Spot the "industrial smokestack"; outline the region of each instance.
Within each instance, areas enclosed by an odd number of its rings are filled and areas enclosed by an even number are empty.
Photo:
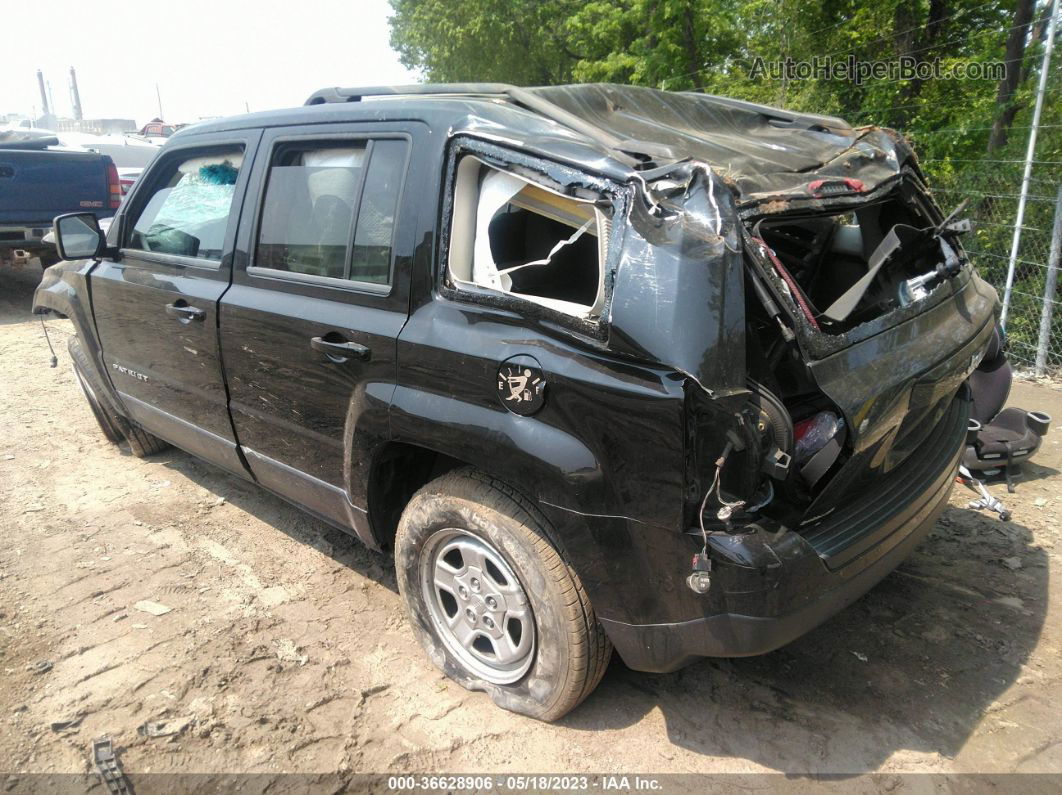
[[[69,70],[70,90],[73,116],[75,120],[80,121],[83,119],[82,109],[80,99],[77,83],[75,69],[71,66]]]
[[[50,106],[45,85],[44,77],[42,72],[39,68],[37,71],[37,77],[43,110],[42,116],[48,116],[50,113]]]

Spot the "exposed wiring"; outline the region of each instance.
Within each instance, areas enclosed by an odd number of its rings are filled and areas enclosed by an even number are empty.
[[[722,453],[715,461],[715,470],[712,481],[706,491],[699,510],[698,519],[703,541],[702,553],[707,553],[708,539],[708,533],[704,525],[704,513],[710,496],[714,493],[721,507],[719,514],[721,519],[728,519],[734,509],[746,504],[741,500],[729,502],[724,499],[719,491],[722,471],[726,461],[734,445],[732,441],[728,441]]]
[[[753,513],[761,509],[767,505],[773,500],[774,494],[773,484],[768,479],[767,484],[767,493],[764,499],[755,505],[749,506],[745,509],[747,513]]]
[[[714,493],[721,507],[719,514],[720,519],[727,520],[733,511],[746,505],[744,500],[729,501],[723,498],[720,490],[721,486],[721,473],[726,460],[733,447],[733,443],[728,441],[727,445],[722,453],[715,463],[715,470],[712,481],[706,491],[705,495],[700,504],[698,519],[703,542],[702,554],[707,554],[708,538],[708,532],[704,524],[704,515],[709,497]],[[745,508],[747,513],[754,513],[769,504],[774,499],[774,491],[772,483],[768,480],[766,494],[760,502]]]
[[[51,354],[50,365],[51,369],[57,367],[57,357],[51,343],[44,317],[44,313],[39,315],[44,335]]]
[[[703,542],[702,553],[707,553],[708,539],[708,534],[704,524],[704,512],[706,508],[708,500],[714,489],[719,476],[719,468],[716,466],[715,474],[712,482],[706,491],[699,510],[698,517]]]
[[[721,483],[721,478],[722,464],[717,462],[717,475],[715,479],[716,500],[724,507],[720,510],[721,518],[728,518],[734,509],[746,505],[744,500],[727,501],[723,498],[720,491]],[[725,509],[730,509],[730,511],[725,511]]]

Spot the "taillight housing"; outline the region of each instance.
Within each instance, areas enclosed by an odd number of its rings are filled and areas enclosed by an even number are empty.
[[[859,193],[865,191],[865,185],[861,180],[850,178],[841,178],[839,179],[819,179],[809,182],[807,186],[808,193],[817,198],[822,198],[854,192]]]
[[[121,183],[117,169],[113,162],[110,162],[107,167],[108,182],[109,206],[110,209],[119,209],[123,193]]]

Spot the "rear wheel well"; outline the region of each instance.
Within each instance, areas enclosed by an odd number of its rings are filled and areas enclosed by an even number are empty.
[[[468,463],[433,450],[406,443],[391,442],[378,452],[369,478],[369,513],[374,535],[382,550],[391,552],[401,514],[411,498],[418,490],[429,482],[452,470],[469,465]]]

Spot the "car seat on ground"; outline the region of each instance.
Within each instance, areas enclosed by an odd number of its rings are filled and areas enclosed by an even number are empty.
[[[1012,369],[1006,357],[1003,333],[997,327],[984,358],[968,380],[972,395],[971,428],[972,441],[964,451],[962,463],[974,475],[989,476],[1003,472],[1010,492],[1014,491],[1013,479],[1017,465],[1028,459],[1039,449],[1043,436],[1047,433],[1051,419],[1047,414],[1013,407],[1003,408],[1009,395],[1013,378]]]

